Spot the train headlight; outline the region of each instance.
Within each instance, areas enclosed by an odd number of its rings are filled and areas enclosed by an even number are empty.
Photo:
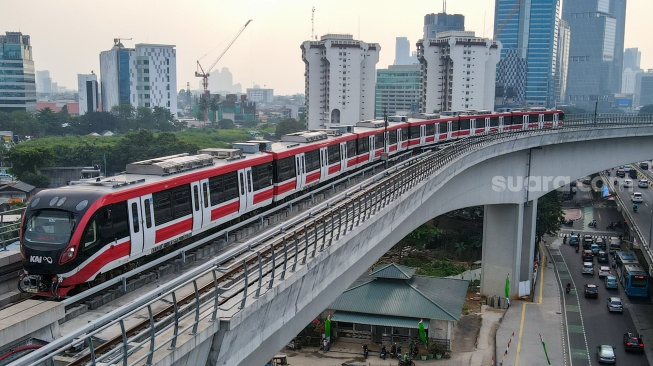
[[[71,260],[75,257],[75,247],[73,246],[69,247],[62,253],[62,254],[60,258],[60,264],[62,264],[66,263]]]

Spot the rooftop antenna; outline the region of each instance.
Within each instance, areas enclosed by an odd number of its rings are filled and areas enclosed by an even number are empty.
[[[443,13],[446,14],[446,0],[443,0]]]
[[[316,38],[314,32],[314,18],[315,8],[313,5],[312,9],[311,22],[311,28],[312,26],[311,33],[311,38],[309,39],[314,40],[312,39]]]

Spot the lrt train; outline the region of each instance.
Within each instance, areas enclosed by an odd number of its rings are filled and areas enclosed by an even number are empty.
[[[501,113],[482,111],[436,115],[419,115],[420,118],[390,117],[386,128],[384,120],[365,121],[338,129],[299,132],[283,136],[280,142],[256,141],[234,144],[233,149],[203,149],[195,155],[182,154],[129,163],[125,172],[115,176],[83,179],[65,187],[43,190],[30,198],[21,222],[20,241],[23,269],[18,286],[21,291],[48,297],[61,298],[78,285],[101,280],[112,273],[134,268],[160,250],[181,244],[189,239],[205,235],[217,227],[256,210],[264,209],[291,196],[380,159],[384,150],[390,156],[448,141],[484,133],[546,128],[561,126],[564,115],[560,110],[531,109]]]

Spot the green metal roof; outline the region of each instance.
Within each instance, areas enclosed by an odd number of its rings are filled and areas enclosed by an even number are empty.
[[[370,276],[378,278],[401,279],[407,280],[411,278],[414,274],[416,270],[413,268],[392,263],[390,264],[386,264],[375,267],[369,275]]]
[[[468,281],[456,279],[421,276],[414,276],[408,280],[402,280],[379,278],[374,278],[369,275],[364,275],[330,305],[329,309],[354,313],[413,318],[418,318],[456,321],[460,319],[463,304],[467,293]]]
[[[418,326],[420,319],[418,318],[387,316],[371,314],[356,313],[337,311],[331,317],[331,321],[373,325],[393,327],[410,328],[418,329]],[[424,320],[424,328],[429,329],[429,322]]]

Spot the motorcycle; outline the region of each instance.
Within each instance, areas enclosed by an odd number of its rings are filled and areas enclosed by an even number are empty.
[[[633,211],[636,213],[638,209],[638,208],[637,204],[634,204],[633,207]]]
[[[596,228],[596,220],[594,220],[588,224],[588,227],[592,228]]]
[[[369,354],[369,350],[367,345],[363,345],[362,348],[363,348],[364,358],[367,359]]]
[[[395,355],[397,359],[401,359],[403,355],[402,354],[401,345],[398,345],[396,349],[396,351]]]
[[[579,246],[578,244],[575,248],[575,252],[578,253],[579,251]]]
[[[571,289],[571,285],[568,283],[566,286],[565,290],[566,294],[570,294]]]
[[[386,358],[386,353],[387,353],[385,345],[383,345],[380,350],[379,357],[385,360]]]
[[[616,228],[614,223],[612,222],[605,228],[608,230],[615,230]]]
[[[292,340],[291,342],[287,344],[286,349],[296,351],[301,350],[302,347],[300,342],[296,341],[297,340]]]
[[[402,360],[399,361],[399,366],[415,366],[415,363],[410,359],[406,361]]]
[[[396,355],[396,344],[393,344],[391,348],[390,353],[391,358],[395,357]]]

